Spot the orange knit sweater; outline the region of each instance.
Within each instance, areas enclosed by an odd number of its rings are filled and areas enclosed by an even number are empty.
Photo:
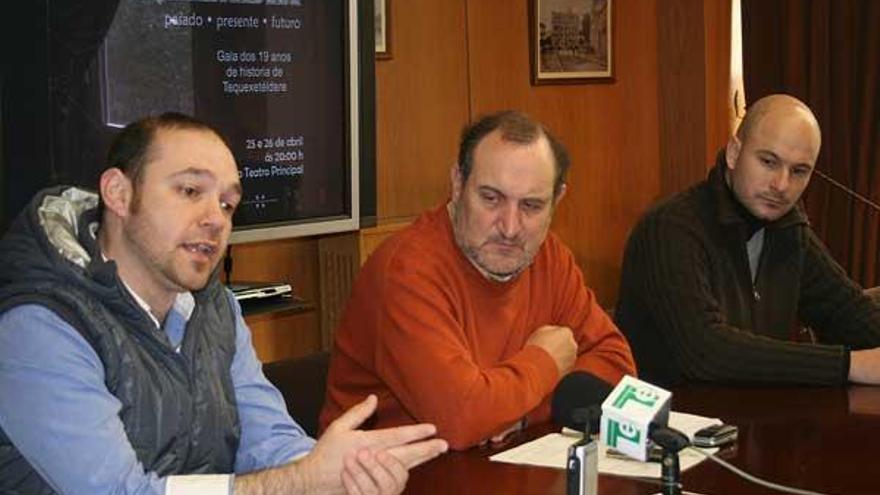
[[[320,420],[323,427],[372,392],[380,398],[373,428],[422,422],[436,423],[439,437],[447,440],[453,449],[467,448],[508,428],[524,417],[530,422],[545,421],[549,415],[549,397],[559,378],[554,360],[541,347],[524,345],[531,332],[546,324],[570,326],[580,349],[576,366],[614,384],[626,373],[636,372],[628,344],[583,282],[582,275],[569,250],[551,232],[528,269],[509,282],[501,283],[484,278],[457,248],[445,205],[421,215],[415,222],[380,246],[361,270],[336,335],[328,379],[327,396]]]

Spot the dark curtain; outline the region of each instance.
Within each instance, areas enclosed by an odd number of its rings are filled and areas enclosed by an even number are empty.
[[[880,205],[880,0],[742,0],[743,48],[745,90],[749,103],[771,93],[785,92],[800,98],[814,110],[822,129],[822,148],[816,168],[852,190]],[[880,285],[880,211],[815,174],[804,196],[804,203],[814,228],[835,257],[862,286]]]

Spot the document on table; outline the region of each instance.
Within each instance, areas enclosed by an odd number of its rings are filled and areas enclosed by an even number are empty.
[[[489,457],[491,461],[565,469],[569,446],[579,440],[581,435],[575,431],[566,429],[561,433],[553,433]],[[608,456],[606,446],[599,443],[598,468],[600,473],[619,476],[659,478],[661,473],[660,463],[654,462],[643,462],[636,460]],[[692,439],[695,432],[703,427],[721,423],[721,419],[699,416],[685,413],[671,412],[668,423],[670,427],[680,430]],[[680,469],[683,471],[701,462],[705,457],[687,449],[679,453]],[[702,449],[712,453],[719,449]]]

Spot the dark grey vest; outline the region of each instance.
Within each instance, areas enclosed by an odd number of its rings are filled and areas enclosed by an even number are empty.
[[[0,265],[16,266],[15,270],[0,270],[0,313],[20,304],[35,303],[49,307],[79,331],[94,349],[104,365],[106,387],[123,404],[119,415],[129,440],[144,468],[161,476],[196,473],[232,473],[240,436],[240,430],[230,368],[235,352],[235,315],[225,289],[214,277],[205,289],[194,294],[196,304],[178,354],[172,347],[166,336],[130,296],[116,275],[115,264],[94,260],[83,269],[65,260],[48,245],[39,224],[22,215],[0,243]],[[23,458],[0,428],[0,493],[52,493],[51,489]],[[95,242],[81,228],[78,240],[91,253],[96,254]],[[82,216],[94,218],[94,210]],[[47,272],[47,264],[55,268]]]

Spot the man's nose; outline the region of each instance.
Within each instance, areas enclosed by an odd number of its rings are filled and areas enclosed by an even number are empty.
[[[775,191],[782,192],[786,192],[790,184],[791,180],[789,171],[785,167],[781,167],[779,171],[775,173],[771,182],[771,186]]]
[[[206,200],[205,203],[200,221],[201,226],[217,230],[222,229],[229,220],[219,198]]]
[[[505,206],[500,214],[499,223],[498,221],[500,233],[506,238],[513,238],[517,237],[522,227],[521,215],[519,210],[515,204]]]

